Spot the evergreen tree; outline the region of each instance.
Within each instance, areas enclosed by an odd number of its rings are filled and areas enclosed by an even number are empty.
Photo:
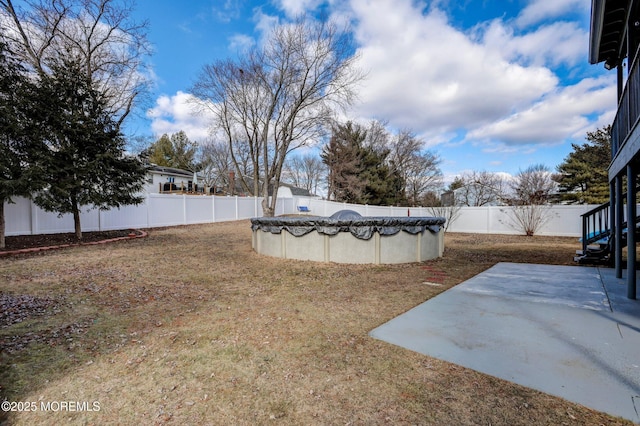
[[[392,171],[387,163],[387,159],[389,155],[389,149],[376,150],[370,146],[360,147],[359,154],[359,162],[360,168],[358,176],[360,181],[364,183],[365,189],[363,194],[357,202],[361,204],[382,205],[389,205],[402,204],[406,201],[403,196],[404,192],[404,181],[397,171]]]
[[[608,168],[611,158],[611,148],[610,125],[592,132],[587,133],[587,142],[582,145],[572,144],[573,150],[557,169],[560,174],[557,178],[559,190],[562,194],[562,199],[571,203],[578,203],[599,204],[605,202],[609,199]]]
[[[367,133],[361,126],[349,122],[343,125],[336,126],[329,142],[324,148],[321,156],[329,171],[329,197],[337,201],[353,203],[377,205],[390,205],[404,202],[404,181],[398,172],[391,169],[387,161],[390,152],[387,148],[370,145],[366,145]]]
[[[170,136],[163,134],[149,149],[149,161],[159,166],[173,167],[185,170],[195,171],[196,167],[196,156],[198,148],[197,144],[189,140],[189,139],[184,131],[180,131]]]
[[[42,186],[42,182],[39,177],[38,154],[42,152],[42,147],[37,120],[38,112],[42,111],[34,97],[34,86],[27,77],[23,69],[5,44],[0,39],[0,149],[1,153],[0,158],[0,248],[5,248],[5,231],[4,204],[12,201],[12,197],[19,196],[28,197]]]
[[[328,169],[328,198],[336,201],[357,203],[364,192],[364,183],[359,179],[360,167],[360,148],[366,137],[366,132],[358,125],[349,122],[345,124],[339,124],[334,128],[330,141],[323,149],[321,157]]]
[[[124,156],[125,142],[103,99],[92,86],[90,78],[85,75],[82,62],[72,58],[50,62],[51,74],[41,76],[41,96],[48,101],[49,113],[44,124],[48,145],[48,150],[45,164],[46,188],[35,196],[35,202],[44,209],[62,214],[69,213],[73,214],[76,238],[81,241],[80,207],[87,206],[104,209],[130,204],[139,204],[142,200],[140,193],[146,172],[141,162],[136,158]]]

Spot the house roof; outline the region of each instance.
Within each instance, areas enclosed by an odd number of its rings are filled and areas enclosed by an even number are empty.
[[[151,164],[148,170],[153,173],[163,174],[177,176],[192,178],[193,176],[193,172],[177,168],[161,166],[155,165],[156,164]]]
[[[280,182],[280,186],[286,187],[290,189],[293,196],[306,196],[308,197],[313,196],[307,189],[297,187],[286,183]]]
[[[592,0],[589,60],[591,64],[596,64],[604,61],[607,68],[610,69],[616,67],[625,56],[624,50],[626,34],[626,25],[634,0]]]

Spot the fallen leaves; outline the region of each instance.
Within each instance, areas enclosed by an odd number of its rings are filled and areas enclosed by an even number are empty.
[[[4,293],[0,293],[0,327],[4,328],[23,321],[30,317],[45,315],[49,311],[54,311],[58,308],[55,300],[51,298],[40,298],[29,295],[13,295]]]

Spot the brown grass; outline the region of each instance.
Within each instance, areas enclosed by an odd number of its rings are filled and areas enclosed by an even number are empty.
[[[367,337],[370,330],[500,261],[571,264],[577,239],[454,234],[446,235],[444,258],[431,262],[389,266],[340,265],[276,259],[258,255],[251,250],[249,221],[151,230],[149,238],[97,246],[73,248],[44,254],[0,259],[0,293],[45,301],[38,312],[16,323],[0,325],[0,341],[6,349],[0,352],[0,397],[13,401],[36,402],[36,412],[9,413],[3,420],[13,424],[359,424],[499,424],[518,425],[631,424],[624,421],[548,395],[439,360],[428,357]],[[40,401],[99,402],[100,412],[42,412]]]

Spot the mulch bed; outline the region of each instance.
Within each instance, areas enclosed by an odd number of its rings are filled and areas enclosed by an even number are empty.
[[[9,236],[5,238],[5,248],[0,250],[0,252],[17,250],[38,247],[45,247],[72,244],[77,244],[78,240],[75,237],[75,233],[62,233],[58,234],[25,235],[17,236]],[[81,243],[89,243],[128,236],[131,230],[119,230],[95,232],[83,232],[83,237]]]

